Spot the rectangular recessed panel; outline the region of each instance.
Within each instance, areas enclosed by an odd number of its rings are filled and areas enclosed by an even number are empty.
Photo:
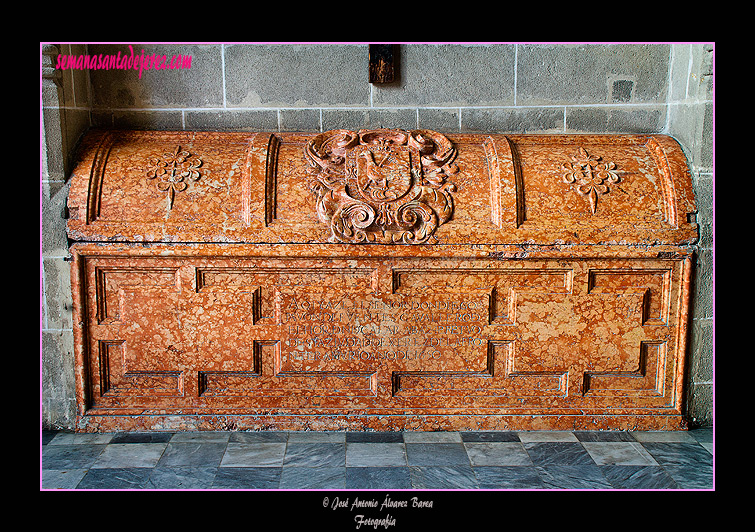
[[[375,371],[384,367],[409,371],[449,371],[471,368],[484,368],[486,361],[486,344],[482,339],[483,329],[487,326],[489,315],[487,294],[438,294],[428,293],[422,296],[408,296],[400,294],[388,294],[380,297],[370,293],[324,292],[302,292],[280,291],[279,296],[280,306],[279,321],[282,340],[281,355],[282,371]]]
[[[133,364],[129,364],[127,353],[127,344],[123,341],[99,341],[100,394],[109,398],[178,396],[183,394],[182,383],[182,372],[161,370],[154,368],[145,370],[135,369]]]

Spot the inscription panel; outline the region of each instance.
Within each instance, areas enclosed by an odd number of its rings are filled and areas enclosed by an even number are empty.
[[[294,292],[279,291],[280,308],[278,316],[282,339],[281,369],[303,371],[375,371],[378,367],[388,365],[395,370],[418,371],[439,371],[469,368],[484,368],[487,360],[487,342],[483,334],[489,321],[489,295],[429,295],[422,298],[402,295],[376,296],[370,293],[350,294],[327,292],[298,294]]]

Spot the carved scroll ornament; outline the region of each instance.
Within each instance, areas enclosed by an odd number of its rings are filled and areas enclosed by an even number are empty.
[[[321,133],[305,146],[305,155],[311,166],[308,170],[308,185],[317,196],[317,211],[319,220],[330,225],[332,242],[356,243],[360,242],[403,243],[417,244],[435,241],[434,231],[452,217],[454,207],[452,194],[456,187],[446,179],[459,170],[453,162],[457,153],[452,143],[442,134],[426,130],[407,131],[386,129],[354,131],[336,130]]]

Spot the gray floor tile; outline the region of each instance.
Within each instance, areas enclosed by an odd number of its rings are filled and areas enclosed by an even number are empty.
[[[259,467],[235,467],[231,468],[221,467],[217,469],[211,488],[218,489],[276,489],[280,487],[281,477],[281,468]]]
[[[412,489],[410,473],[408,467],[393,467],[347,467],[345,475],[345,489]]]
[[[714,436],[712,427],[708,428],[703,428],[691,430],[689,431],[689,435],[693,437],[697,441],[702,444],[703,443],[713,443]]]
[[[674,489],[679,487],[671,476],[660,466],[613,465],[600,467],[604,476],[613,487],[619,489],[640,489],[644,490],[655,489]]]
[[[157,464],[166,448],[168,443],[142,443],[114,444],[110,443],[103,451],[91,467],[92,469],[107,468],[152,468]]]
[[[577,439],[582,442],[634,442],[636,441],[630,432],[624,431],[575,431],[574,434]]]
[[[288,443],[345,443],[346,433],[342,432],[328,432],[306,431],[301,432],[288,432]]]
[[[511,431],[501,431],[497,432],[493,431],[483,431],[479,432],[462,432],[461,437],[463,442],[520,442],[517,432]]]
[[[532,461],[521,443],[515,442],[471,442],[465,444],[466,450],[469,457],[470,461],[473,466],[533,466]]]
[[[612,485],[608,481],[603,474],[600,467],[593,465],[566,465],[550,464],[543,466],[535,466],[537,471],[546,489],[611,489]]]
[[[713,489],[713,466],[709,464],[687,465],[672,465],[662,466],[674,480],[680,489]]]
[[[100,490],[113,489],[143,489],[147,487],[148,480],[152,471],[152,468],[112,468],[108,469],[90,469],[78,484],[76,489],[96,489]]]
[[[455,466],[410,466],[409,469],[411,478],[412,488],[417,489],[474,489],[479,487],[473,468],[470,466],[457,465]]]
[[[55,470],[51,470],[47,469],[42,471],[42,489],[74,489],[87,472],[87,469]]]
[[[106,447],[103,443],[94,445],[46,445],[42,451],[42,468],[56,470],[89,469]]]
[[[572,431],[523,431],[519,433],[520,441],[525,442],[578,442],[578,440]]]
[[[66,433],[56,431],[48,430],[42,430],[41,439],[41,444],[46,445],[52,441],[55,437],[61,434],[65,434]]]
[[[230,435],[232,433],[226,432],[204,431],[199,431],[195,432],[185,432],[175,433],[171,439],[171,443],[188,443],[192,442],[201,443],[225,443],[229,441]]]
[[[145,486],[146,488],[155,489],[207,489],[211,487],[215,478],[217,467],[189,466],[177,466],[175,467],[157,467],[153,469]]]
[[[226,450],[220,464],[221,467],[282,467],[287,444],[282,442],[266,443],[236,443],[230,442],[227,446]]]
[[[544,488],[543,482],[535,468],[530,466],[484,466],[480,467],[473,467],[478,483],[480,489],[507,489],[511,490],[520,489],[539,489]]]
[[[350,443],[404,443],[403,433],[399,432],[347,432],[345,442]]]
[[[658,465],[651,455],[649,454],[639,442],[582,442],[583,446],[598,465],[618,465],[651,466]]]
[[[189,443],[177,443],[171,442],[166,447],[157,465],[163,467],[186,466],[202,466],[217,467],[222,459],[228,444],[222,443],[201,443],[197,442]]]
[[[594,465],[594,462],[581,443],[563,442],[535,442],[531,443],[522,443],[535,466],[562,465],[578,466],[579,465]]]
[[[111,439],[115,436],[111,433],[58,433],[52,440],[47,443],[50,445],[81,445],[104,444],[111,443]]]
[[[471,465],[463,443],[405,443],[408,465],[413,466],[438,465]]]
[[[280,489],[345,489],[346,485],[346,467],[322,466],[318,467],[284,467],[281,472],[280,485]]]
[[[278,443],[282,442],[284,443],[288,441],[288,433],[280,431],[270,432],[259,432],[232,432],[228,441],[234,443],[252,443],[256,442],[267,443]]]
[[[461,443],[461,433],[457,432],[403,432],[404,443]]]
[[[346,467],[369,467],[392,466],[407,466],[407,461],[404,443],[346,443]]]
[[[135,432],[130,432],[126,433],[115,433],[109,443],[119,444],[132,443],[136,444],[141,443],[166,443],[170,441],[173,436],[173,433],[165,432],[145,433]]]
[[[640,431],[631,433],[637,441],[643,442],[690,443],[695,443],[696,441],[688,432],[682,431]]]
[[[324,467],[345,466],[345,444],[341,443],[294,443],[288,442],[284,462],[284,466],[289,467],[307,467],[311,468],[320,467]]]
[[[642,445],[661,466],[671,465],[696,467],[706,465],[712,465],[712,456],[706,449],[696,442],[694,443],[683,443],[647,442]]]

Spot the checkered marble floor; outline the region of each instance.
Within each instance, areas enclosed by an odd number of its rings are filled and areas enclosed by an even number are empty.
[[[245,489],[356,489],[484,489],[557,489],[710,490],[714,488],[712,428],[680,432],[582,432],[578,431],[528,432],[199,432],[81,434],[42,431],[40,489],[145,489],[164,490]]]

